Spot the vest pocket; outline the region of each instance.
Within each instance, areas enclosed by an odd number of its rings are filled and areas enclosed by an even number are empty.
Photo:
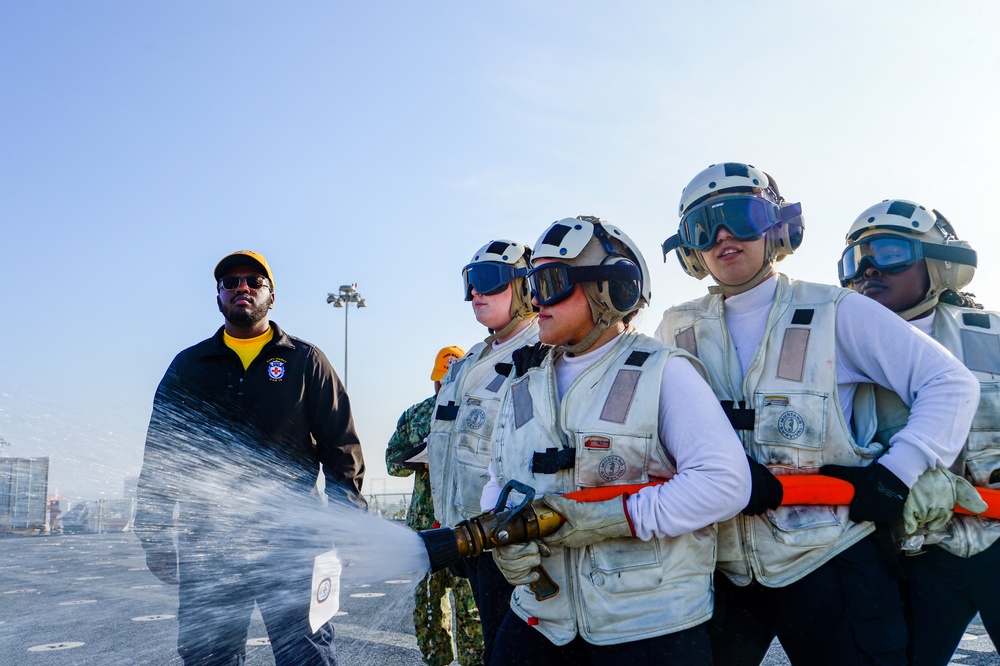
[[[827,396],[821,393],[811,392],[785,392],[755,392],[754,397],[757,413],[757,422],[755,426],[755,442],[760,443],[787,446],[799,449],[822,449],[825,443],[827,403]]]
[[[659,540],[642,541],[634,538],[605,540],[591,545],[586,549],[589,556],[590,571],[583,572],[594,586],[613,594],[624,593],[632,591],[656,589],[663,581]]]
[[[638,483],[646,483],[649,479],[648,473],[653,437],[649,435],[641,436],[592,432],[583,433],[577,432],[575,436],[576,458],[576,484],[581,487],[589,487]]]
[[[774,510],[767,511],[766,518],[770,524],[772,533],[777,542],[785,545],[810,548],[833,544],[840,538],[850,524],[847,518],[848,507],[794,505],[792,506],[781,506]]]

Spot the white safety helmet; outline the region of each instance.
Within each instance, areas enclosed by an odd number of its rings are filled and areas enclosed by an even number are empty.
[[[740,240],[766,239],[765,260],[759,273],[746,283],[734,286],[720,285],[709,291],[731,294],[745,291],[760,283],[770,272],[775,262],[795,252],[803,240],[804,224],[800,203],[786,203],[773,179],[761,169],[749,164],[730,162],[711,165],[696,175],[683,190],[678,209],[681,220],[677,233],[662,244],[664,259],[674,249],[684,271],[699,280],[711,274],[700,252],[712,246],[719,226],[725,226]],[[718,214],[720,208],[725,209],[725,215]]]
[[[545,230],[536,243],[533,261],[544,258],[558,262],[535,267],[529,275],[534,296],[541,306],[557,302],[570,294],[575,284],[580,284],[589,303],[596,327],[581,341],[565,350],[574,353],[587,349],[602,332],[620,321],[629,322],[635,313],[651,301],[650,276],[644,259],[636,244],[620,229],[595,216],[580,216],[556,221]]]
[[[510,240],[501,239],[490,241],[474,253],[472,259],[462,270],[466,301],[472,300],[472,289],[486,295],[503,292],[510,283],[512,290],[510,312],[511,322],[499,331],[491,331],[491,336],[486,339],[488,343],[504,336],[515,327],[521,320],[535,316],[531,301],[531,296],[527,278],[532,252],[529,246]]]
[[[925,312],[936,305],[942,293],[947,290],[958,292],[972,281],[977,264],[977,254],[966,241],[959,240],[950,222],[939,212],[908,200],[887,199],[866,209],[853,223],[846,237],[847,246],[838,265],[842,286],[848,286],[864,266],[857,258],[861,253],[860,246],[871,244],[874,239],[886,236],[897,236],[910,240],[919,240],[914,252],[904,258],[908,260],[907,266],[922,258],[926,261],[930,287],[925,300],[904,312],[898,313],[906,320]]]

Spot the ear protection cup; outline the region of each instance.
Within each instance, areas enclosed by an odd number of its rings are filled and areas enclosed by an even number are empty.
[[[636,306],[641,296],[641,287],[638,280],[610,280],[600,285],[601,289],[606,291],[609,304],[620,313],[628,313]],[[638,268],[634,263],[626,258],[619,256],[617,257],[609,257],[610,261],[602,262],[612,264],[630,266]]]

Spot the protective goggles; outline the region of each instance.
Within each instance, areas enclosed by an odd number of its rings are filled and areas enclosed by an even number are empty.
[[[715,243],[719,228],[726,227],[736,239],[743,241],[756,240],[764,236],[767,230],[780,222],[801,216],[801,204],[797,203],[780,206],[760,197],[748,195],[730,195],[710,199],[688,211],[681,219],[676,239],[669,239],[663,244],[664,254],[680,245],[693,250],[703,251],[712,247]]]
[[[224,277],[219,280],[219,288],[231,291],[238,289],[241,283],[245,283],[248,288],[252,290],[258,290],[267,284],[267,279],[261,276],[251,275],[249,276],[230,276]]]
[[[571,295],[576,284],[591,282],[599,282],[611,280],[641,281],[640,268],[631,262],[596,266],[571,266],[560,263],[545,263],[528,272],[528,278],[532,293],[539,306],[548,306],[557,304]]]
[[[472,301],[472,289],[482,295],[495,295],[504,291],[510,282],[528,274],[528,269],[524,267],[515,267],[499,262],[480,262],[465,266],[462,271],[465,288],[465,301]]]
[[[838,265],[838,269],[841,285],[846,286],[859,280],[868,267],[874,267],[884,274],[893,274],[905,270],[924,257],[923,243],[916,238],[909,238],[892,234],[883,234],[870,236],[850,244],[843,253]]]

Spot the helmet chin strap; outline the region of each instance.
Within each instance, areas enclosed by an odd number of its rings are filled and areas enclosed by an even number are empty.
[[[764,261],[761,268],[750,280],[738,285],[727,285],[720,282],[716,276],[709,271],[709,273],[718,284],[707,287],[710,294],[722,294],[726,296],[734,295],[746,292],[762,283],[771,275],[774,268],[776,255],[772,242],[768,240],[766,247],[767,256]]]
[[[494,331],[490,328],[491,334],[484,341],[488,348],[494,341],[504,338],[516,329],[519,323],[530,317],[536,316],[534,312],[521,312],[516,315],[508,324],[498,331]]]
[[[582,340],[574,344],[556,346],[557,353],[566,353],[571,355],[575,355],[584,352],[590,348],[604,332],[610,328],[617,322],[614,318],[609,322],[605,322],[602,317]]]

